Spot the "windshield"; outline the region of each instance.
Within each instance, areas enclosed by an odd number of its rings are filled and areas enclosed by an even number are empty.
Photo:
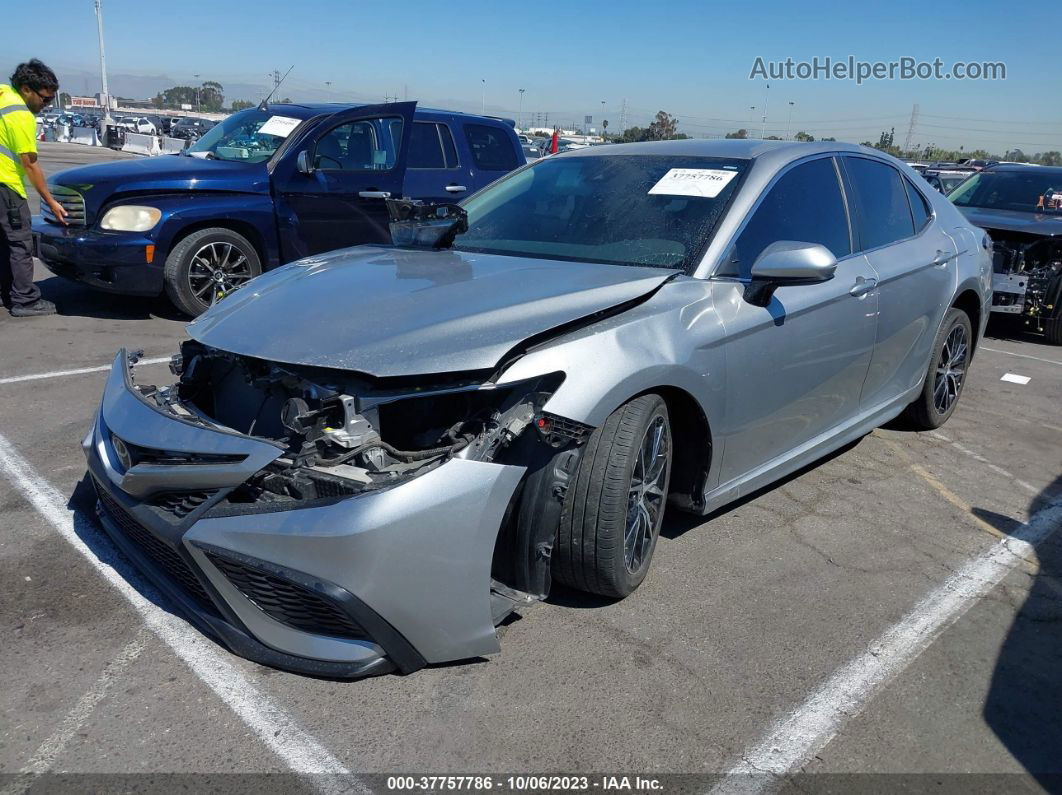
[[[270,159],[286,138],[303,121],[254,108],[231,115],[205,133],[196,143],[187,150],[189,154],[199,153],[199,157],[211,157],[219,159],[251,163],[261,163]]]
[[[619,154],[615,155],[549,158],[496,182],[463,204],[468,214],[468,231],[459,236],[453,248],[460,250],[564,260],[603,262],[613,264],[685,269],[705,245],[749,161],[717,158]]]
[[[1058,206],[1062,192],[1062,173],[1055,169],[1031,169],[1019,171],[988,171],[975,174],[947,197],[959,207],[973,207],[1030,212],[1059,212]]]

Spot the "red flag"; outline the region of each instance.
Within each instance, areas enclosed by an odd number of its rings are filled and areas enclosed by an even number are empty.
[[[551,141],[550,151],[552,155],[558,153],[559,147],[559,138],[557,130],[554,130]]]

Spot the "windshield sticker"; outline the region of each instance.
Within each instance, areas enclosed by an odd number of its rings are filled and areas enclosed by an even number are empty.
[[[738,172],[718,169],[672,168],[647,192],[651,195],[665,195],[715,198],[735,176]]]
[[[267,134],[285,138],[301,123],[301,119],[282,116],[271,116],[257,131],[258,134]]]

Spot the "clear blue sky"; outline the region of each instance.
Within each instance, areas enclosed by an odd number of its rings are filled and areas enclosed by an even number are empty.
[[[860,86],[853,81],[771,81],[767,131],[784,135],[790,101],[794,102],[792,128],[859,142],[895,125],[898,144],[904,141],[913,103],[921,105],[913,142],[996,150],[1019,146],[1027,152],[1062,149],[1062,71],[1058,65],[1058,33],[1062,28],[1062,4],[1052,2],[1006,6],[982,0],[899,2],[833,5],[784,2],[720,3],[703,0],[570,0],[556,3],[477,0],[364,4],[355,0],[308,0],[298,3],[259,0],[255,2],[103,0],[109,73],[119,81],[135,76],[191,83],[193,72],[218,81],[252,100],[264,91],[269,70],[296,65],[281,93],[296,99],[381,99],[387,94],[478,112],[484,92],[487,111],[516,116],[522,87],[524,114],[549,111],[551,121],[581,120],[584,114],[608,118],[611,130],[618,127],[622,100],[627,99],[627,123],[644,125],[656,110],[667,110],[680,118],[680,128],[693,135],[716,134],[749,125],[758,133],[765,99],[764,82],[747,79],[755,58],[809,60],[814,56],[888,61],[909,55],[921,60],[1006,62],[1005,81],[873,81]],[[8,58],[18,60],[35,55],[53,64],[75,94],[83,92],[98,71],[93,0],[51,0],[29,30],[37,36],[36,42],[4,41]]]

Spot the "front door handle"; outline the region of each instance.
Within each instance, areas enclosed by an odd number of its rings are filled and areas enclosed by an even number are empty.
[[[364,198],[370,198],[387,199],[391,197],[391,193],[387,191],[368,190],[358,192],[359,197]]]
[[[464,192],[467,190],[466,186],[460,185],[449,185],[445,187],[445,191],[452,193],[457,193]]]
[[[855,284],[849,291],[850,295],[861,298],[873,290],[877,284],[877,279],[872,277],[866,278],[858,276]]]

